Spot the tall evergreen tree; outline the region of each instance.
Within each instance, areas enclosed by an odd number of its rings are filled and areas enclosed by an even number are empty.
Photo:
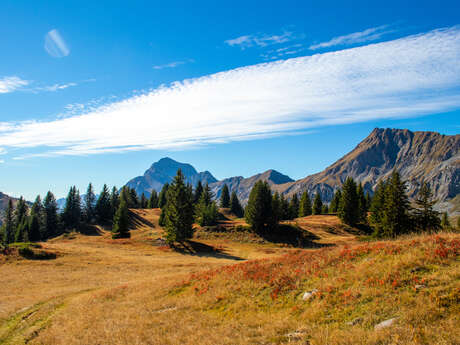
[[[222,208],[228,208],[230,205],[230,198],[229,189],[226,183],[224,185],[221,192],[220,203]]]
[[[273,224],[278,224],[281,219],[282,221],[283,211],[280,196],[278,192],[275,192],[272,197],[272,207],[271,205],[272,211],[272,216],[273,218],[271,222]]]
[[[233,214],[239,218],[243,217],[244,213],[244,211],[240,203],[236,193],[234,190],[231,194],[230,201],[230,210]]]
[[[289,219],[293,219],[298,217],[299,213],[299,202],[297,194],[294,194],[291,199],[289,205],[289,212],[290,214]]]
[[[58,234],[58,214],[57,212],[58,208],[56,200],[52,192],[48,191],[47,195],[46,195],[43,203],[44,209],[44,224],[43,228],[42,239],[46,239],[54,237]]]
[[[97,200],[95,208],[95,212],[97,216],[98,221],[103,224],[109,224],[113,218],[113,207],[110,193],[108,187],[105,183]]]
[[[17,203],[16,208],[14,212],[14,217],[15,227],[18,228],[24,221],[28,214],[28,207],[26,202],[22,196],[21,196]]]
[[[159,195],[158,207],[162,209],[166,205],[167,199],[167,191],[169,187],[169,183],[165,183],[162,188]],[[201,192],[200,195],[201,197]],[[200,182],[199,183],[200,185]],[[198,199],[197,200],[198,202]]]
[[[441,223],[441,227],[446,230],[450,229],[451,227],[451,225],[449,219],[447,211],[442,214]]]
[[[29,222],[27,217],[25,217],[17,227],[16,229],[15,238],[15,242],[28,242],[29,240]]]
[[[282,193],[280,197],[281,209],[282,207],[281,218],[283,220],[289,220],[290,218],[290,212],[289,201],[285,198],[283,194]]]
[[[140,200],[139,199],[136,191],[134,188],[130,188],[129,190],[130,198],[130,204],[127,206],[130,208],[139,208],[140,204]]]
[[[156,191],[157,190],[152,190],[151,193],[148,203],[148,208],[152,209],[154,208],[158,208],[158,195]]]
[[[120,198],[117,188],[114,186],[110,195],[110,205],[111,215],[110,217],[112,220],[115,214],[118,209],[120,201],[119,197]]]
[[[266,181],[258,181],[251,190],[247,207],[246,206],[245,216],[247,223],[250,224],[254,231],[260,233],[268,229],[273,228],[275,224],[273,223],[272,206],[272,197],[270,187]]]
[[[342,189],[342,193],[338,213],[339,217],[343,223],[353,226],[357,224],[359,220],[358,205],[357,188],[356,184],[352,178],[348,177],[345,182]]]
[[[38,195],[35,200],[32,206],[31,211],[29,222],[29,240],[33,242],[41,241],[42,235],[44,231],[44,209],[41,200],[40,196]]]
[[[370,215],[369,217],[370,223],[374,230],[374,235],[382,234],[382,224],[384,215],[385,203],[385,196],[386,184],[384,181],[380,181],[375,190],[374,195],[371,201],[370,210]]]
[[[170,244],[177,242],[181,242],[190,238],[193,236],[193,222],[194,218],[193,201],[193,194],[191,193],[191,189],[186,187],[181,169],[179,169],[173,181],[168,189],[166,207],[165,206],[166,241]],[[204,199],[202,195],[200,199]]]
[[[439,212],[435,211],[433,207],[437,200],[433,200],[433,195],[431,190],[428,184],[424,182],[419,190],[416,198],[415,203],[418,207],[414,210],[415,222],[418,230],[423,231],[435,231],[441,228],[440,221],[440,216]]]
[[[194,202],[195,204],[199,202],[201,195],[203,191],[203,186],[201,180],[199,180],[195,189],[194,196]]]
[[[78,230],[80,225],[81,217],[81,201],[79,192],[74,185],[70,189],[66,199],[66,203],[63,211],[62,216],[63,223],[66,229],[73,229]]]
[[[147,208],[148,202],[147,198],[146,198],[144,193],[142,193],[140,200],[140,208],[144,209]]]
[[[4,216],[4,222],[2,227],[3,229],[3,243],[6,248],[10,242],[11,244],[14,240],[14,212],[13,203],[11,199],[8,199],[8,203]]]
[[[322,207],[321,213],[324,214],[328,214],[329,212],[329,206],[327,204],[323,204]]]
[[[330,204],[329,211],[331,213],[336,213],[338,212],[340,203],[341,197],[342,194],[340,189],[338,189],[335,193]]]
[[[409,201],[405,189],[405,182],[402,181],[398,172],[394,170],[389,180],[385,189],[385,200],[384,213],[382,221],[382,233],[377,235],[381,237],[394,237],[409,231],[410,229],[410,224],[409,209],[410,211]]]
[[[94,221],[96,214],[95,205],[96,207],[96,197],[94,193],[93,187],[91,183],[89,183],[84,199],[84,214],[85,220],[87,223],[91,223]]]
[[[312,211],[314,215],[320,215],[322,212],[322,207],[323,205],[320,194],[318,191],[315,196],[313,204]]]
[[[121,198],[120,203],[113,219],[112,236],[113,239],[126,238],[130,238],[129,223],[129,211],[127,203],[125,198]]]
[[[299,213],[299,217],[303,217],[308,216],[312,214],[312,206],[310,198],[307,190],[305,190],[302,195],[300,200]]]
[[[368,211],[366,199],[363,188],[361,182],[357,187],[358,208],[358,221],[361,223],[367,223],[367,213]]]

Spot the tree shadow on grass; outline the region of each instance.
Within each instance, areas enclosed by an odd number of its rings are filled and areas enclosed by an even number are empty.
[[[266,241],[279,244],[284,244],[300,248],[317,248],[333,246],[335,244],[321,243],[313,242],[321,238],[316,235],[295,225],[289,224],[279,224],[278,226],[272,229],[263,232],[258,234],[261,237]]]
[[[137,214],[133,212],[130,212],[130,217],[131,227],[134,228],[141,226],[146,226],[150,227],[155,228],[155,225],[151,222]]]
[[[89,236],[101,236],[102,234],[102,232],[97,226],[89,224],[84,224],[86,225],[82,225],[78,230],[78,232],[84,235]]]
[[[200,242],[192,241],[184,241],[186,242],[176,243],[170,246],[175,251],[184,255],[190,255],[202,257],[210,257],[222,259],[239,260],[246,260],[240,257],[228,254],[223,251],[223,249],[217,248]]]

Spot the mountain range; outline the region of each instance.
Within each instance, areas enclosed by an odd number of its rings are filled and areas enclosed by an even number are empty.
[[[208,183],[216,198],[220,196],[221,189],[225,183],[231,191],[235,191],[242,203],[246,203],[251,189],[257,181],[264,180],[268,182],[273,190],[277,191],[289,198],[295,194],[300,195],[306,189],[312,198],[318,192],[325,203],[331,201],[333,194],[343,183],[349,175],[364,186],[365,191],[372,193],[379,181],[388,177],[395,168],[407,183],[407,193],[412,199],[416,194],[422,181],[426,181],[431,187],[440,209],[445,209],[455,213],[460,210],[452,207],[452,199],[458,204],[456,196],[460,194],[460,135],[444,135],[434,132],[419,131],[415,132],[404,129],[376,128],[350,152],[324,170],[296,181],[277,171],[271,170],[246,178],[239,176],[227,178],[219,181],[208,171],[198,173],[190,164],[179,163],[169,158],[164,158],[153,164],[144,174],[129,181],[127,185],[135,189],[138,194],[144,193],[149,195],[152,190],[160,191],[165,182],[171,182],[178,168],[182,169],[187,182],[195,186],[197,182]]]

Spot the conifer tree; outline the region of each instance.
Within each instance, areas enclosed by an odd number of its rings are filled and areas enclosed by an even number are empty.
[[[331,213],[336,213],[338,212],[340,203],[341,197],[342,194],[340,189],[338,189],[335,193],[330,204],[329,211]]]
[[[171,244],[175,242],[182,242],[192,237],[193,235],[193,222],[194,218],[193,213],[193,194],[191,193],[191,189],[185,186],[184,179],[181,169],[179,169],[173,181],[168,189],[166,206],[164,212],[165,213],[166,239],[167,243]]]
[[[409,201],[405,191],[405,182],[402,181],[398,172],[394,170],[389,180],[385,189],[385,200],[384,211],[381,228],[382,232],[377,236],[384,237],[394,237],[409,231],[410,230]]]
[[[113,218],[119,206],[120,201],[119,196],[119,194],[117,188],[114,186],[110,195],[110,208],[111,212],[110,215],[110,219],[114,219]]]
[[[250,192],[248,204],[245,211],[245,217],[248,224],[250,224],[253,230],[258,233],[261,233],[266,230],[272,228],[275,224],[273,223],[272,206],[272,197],[270,187],[266,181],[257,181]]]
[[[312,214],[312,207],[310,198],[307,190],[305,190],[302,195],[300,200],[299,213],[299,217],[304,217],[308,216]]]
[[[361,182],[357,187],[358,208],[358,222],[363,223],[367,223],[367,213],[368,211],[366,199],[363,188]]]
[[[339,217],[343,223],[353,226],[357,224],[359,220],[358,205],[357,188],[356,184],[352,178],[348,177],[345,182],[342,190],[338,213]]]
[[[195,189],[194,196],[194,204],[198,203],[200,199],[201,195],[203,191],[203,186],[201,180],[199,180]]]
[[[147,208],[148,202],[147,198],[146,198],[144,193],[142,193],[140,201],[140,208],[144,209]]]
[[[125,198],[121,198],[120,203],[113,219],[112,236],[113,239],[126,238],[130,238],[129,223],[129,211],[127,203]]]
[[[94,192],[93,187],[91,183],[89,183],[84,199],[84,214],[85,220],[88,224],[93,222],[96,215],[95,207],[96,202],[96,198]]]
[[[80,225],[81,217],[81,203],[79,191],[74,186],[70,188],[68,195],[66,199],[66,203],[62,214],[62,218],[64,225],[66,229],[73,229],[78,230]]]
[[[28,211],[28,207],[27,204],[22,196],[21,196],[17,203],[16,208],[14,212],[14,220],[16,229],[22,224],[27,216]]]
[[[280,196],[278,192],[275,192],[272,197],[272,207],[271,205],[272,211],[272,216],[273,218],[271,222],[273,224],[278,224],[280,220],[281,220],[283,215],[282,212],[283,212],[282,207]]]
[[[40,196],[38,195],[35,200],[32,206],[29,219],[29,241],[36,242],[42,240],[42,235],[44,231],[44,211]]]
[[[134,188],[130,188],[129,190],[130,198],[130,204],[127,206],[130,208],[139,208],[140,204],[140,200],[139,199],[136,191]]]
[[[446,230],[450,229],[451,227],[451,225],[449,219],[447,211],[442,214],[441,223],[441,227]]]
[[[244,211],[240,203],[236,193],[234,190],[231,194],[230,201],[230,210],[235,216],[239,218],[243,217],[244,213]]]
[[[21,222],[17,227],[15,235],[15,242],[28,242],[29,240],[29,223],[27,217],[24,217]]]
[[[11,244],[14,240],[14,211],[13,204],[11,199],[8,199],[8,203],[4,216],[4,222],[2,227],[3,231],[3,243],[6,248],[10,242]]]
[[[148,203],[148,208],[152,209],[154,208],[158,208],[158,195],[156,191],[157,190],[152,190],[151,193]]]
[[[321,213],[324,214],[328,214],[329,212],[329,206],[327,204],[323,204],[322,207]]]
[[[294,194],[291,199],[289,205],[289,219],[293,219],[298,217],[299,213],[299,202],[297,194]]]
[[[230,205],[230,198],[229,189],[226,183],[224,185],[221,192],[220,203],[222,208],[228,208]]]
[[[281,209],[282,207],[281,218],[282,220],[286,220],[290,219],[290,214],[289,201],[285,198],[283,194],[282,193],[280,197]]]
[[[441,228],[440,221],[440,216],[439,212],[435,211],[433,207],[437,200],[433,200],[433,195],[430,188],[428,184],[424,182],[419,190],[416,198],[415,203],[418,207],[414,210],[415,222],[417,227],[419,231],[435,231]]]
[[[46,239],[54,237],[58,234],[58,217],[57,210],[58,208],[56,200],[52,192],[48,191],[47,195],[46,195],[43,203],[44,209],[44,221],[42,239]]]
[[[112,207],[113,207],[110,193],[108,187],[105,183],[96,202],[95,208],[95,212],[100,223],[105,224],[110,223],[113,218],[113,211]]]
[[[377,235],[382,233],[382,223],[384,214],[385,202],[385,195],[386,185],[384,181],[380,181],[375,190],[374,195],[371,201],[370,212],[370,223],[374,230],[374,235],[379,236]]]
[[[320,194],[318,191],[315,196],[313,204],[312,211],[314,215],[320,215],[322,212],[322,206],[323,206]]]
[[[166,205],[167,199],[167,191],[169,187],[169,183],[165,183],[162,188],[159,195],[158,207],[162,209]],[[199,186],[201,183],[202,182],[199,182]],[[200,195],[201,197],[201,192]]]

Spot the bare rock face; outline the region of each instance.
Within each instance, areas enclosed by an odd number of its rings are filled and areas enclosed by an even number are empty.
[[[393,169],[399,170],[402,178],[407,182],[407,191],[410,198],[415,197],[422,181],[426,181],[432,189],[435,197],[441,203],[454,198],[460,193],[460,135],[454,135],[448,136],[433,132],[412,132],[408,130],[377,128],[352,151],[320,173],[312,175],[298,181],[280,186],[278,190],[289,197],[295,194],[300,194],[306,189],[312,197],[318,191],[321,195],[322,199],[327,202],[331,201],[333,194],[343,183],[348,176],[363,184],[365,191],[372,193],[380,180],[388,178]]]

